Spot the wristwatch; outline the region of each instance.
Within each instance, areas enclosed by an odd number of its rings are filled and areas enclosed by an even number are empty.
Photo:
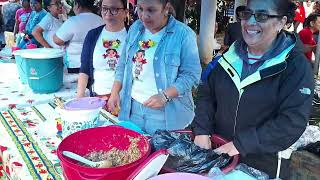
[[[163,91],[162,93],[166,100],[166,102],[172,101],[171,100],[171,98]]]

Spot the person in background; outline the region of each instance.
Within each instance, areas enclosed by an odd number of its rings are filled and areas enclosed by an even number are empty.
[[[75,12],[76,16],[71,17],[66,21],[63,24],[58,30],[54,36],[53,39],[56,44],[60,46],[66,45],[66,49],[67,59],[66,65],[68,69],[68,73],[79,73],[81,63],[80,62],[81,56],[84,40],[87,34],[90,30],[98,27],[104,24],[104,23],[101,17],[93,13],[92,11],[94,7],[94,0],[75,0],[73,10]]]
[[[294,22],[293,26],[294,24],[294,32],[301,32],[299,31],[303,29],[303,24],[305,20],[306,16],[305,9],[302,2],[297,1],[296,4],[297,8],[295,12]]]
[[[196,39],[196,35],[193,30],[170,15],[168,0],[138,0],[137,3],[139,19],[131,26],[128,35],[116,72],[115,79],[108,104],[109,111],[114,112],[115,109],[121,108],[119,115],[120,120],[132,121],[146,132],[152,135],[158,129],[162,129],[171,130],[184,128],[191,123],[194,116],[194,107],[192,95],[192,88],[198,84],[201,72],[201,68]]]
[[[46,5],[49,12],[47,14],[41,21],[34,29],[32,33],[34,37],[43,47],[48,48],[59,48],[61,47],[53,42],[53,37],[56,32],[60,27],[62,25],[62,21],[59,19],[59,15],[62,14],[62,7],[61,0],[45,0],[45,5]]]
[[[106,99],[111,92],[114,79],[115,71],[114,67],[118,62],[121,56],[127,34],[124,22],[128,12],[126,8],[127,0],[103,0],[101,5],[102,17],[106,25],[104,25],[89,31],[84,42],[83,48],[87,51],[82,51],[80,73],[78,83],[77,97],[84,97],[86,88],[88,87],[91,96],[97,95]]]
[[[236,22],[228,24],[227,27],[227,29],[225,33],[224,40],[224,44],[226,48],[227,48],[238,39],[241,39],[242,37],[241,29],[241,25],[239,17],[239,12],[245,9],[245,6],[238,6],[236,9]]]
[[[304,51],[307,58],[311,63],[312,61],[312,54],[315,53],[317,45],[317,43],[315,39],[313,34],[320,31],[320,14],[313,13],[309,15],[305,21],[304,28],[299,32],[299,36],[301,40],[304,45]]]
[[[68,19],[68,15],[72,9],[72,6],[67,3],[66,0],[61,0],[62,6],[62,14],[59,15],[59,17],[63,22],[67,20]]]
[[[194,121],[192,126],[195,137],[194,143],[203,148],[211,148],[210,136],[214,133],[220,135],[230,142],[214,150],[218,153],[226,153],[232,156],[240,154],[240,161],[252,167],[267,173],[272,180],[276,175],[278,157],[277,153],[286,149],[296,142],[305,130],[310,115],[314,86],[313,72],[301,49],[299,41],[295,35],[282,30],[288,20],[292,20],[295,14],[295,4],[287,0],[248,0],[247,9],[239,13],[242,29],[243,39],[237,40],[217,62],[216,66],[210,69],[211,73],[202,79],[202,83],[199,87]],[[282,159],[280,179],[289,179],[289,160]]]
[[[305,17],[308,17],[313,11],[314,6],[314,2],[310,0],[306,0],[308,1],[303,1],[303,5],[305,10]]]
[[[320,2],[318,1],[316,1],[313,8],[313,13],[320,13]]]
[[[14,32],[15,23],[16,19],[15,20],[16,11],[22,7],[19,2],[19,0],[9,0],[8,3],[3,5],[2,10],[3,19],[5,27],[4,29],[5,31]]]
[[[221,51],[221,44],[219,44],[216,38],[217,37],[218,27],[219,29],[218,25],[219,26],[217,22],[216,21],[214,28],[214,36],[215,36],[213,40],[213,55],[217,54],[219,51],[220,49]]]
[[[28,43],[32,43],[38,45],[36,46],[41,47],[41,44],[35,40],[35,39],[32,35],[33,30],[40,21],[46,16],[47,12],[42,6],[43,1],[41,0],[31,0],[31,7],[33,11],[32,12],[26,26],[23,39],[19,42],[17,42],[17,46],[21,49],[25,49]]]
[[[16,42],[20,42],[24,34],[26,27],[27,22],[30,20],[32,10],[30,6],[30,0],[22,0],[22,8],[18,9],[16,12],[15,18],[16,20],[14,30],[14,35],[16,38]]]
[[[176,18],[176,9],[178,5],[177,1],[175,0],[168,0],[168,3],[170,15],[171,15]]]

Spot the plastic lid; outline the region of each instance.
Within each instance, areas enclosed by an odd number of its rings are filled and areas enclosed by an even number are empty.
[[[210,178],[203,176],[195,174],[187,173],[165,173],[167,174],[162,174],[158,176],[156,176],[152,178],[149,179],[152,180],[175,180],[179,179],[188,180],[211,180]]]
[[[106,102],[103,100],[99,98],[95,97],[86,97],[82,98],[76,99],[70,101],[66,103],[65,104],[65,109],[68,110],[91,110],[100,108],[104,106]]]
[[[64,51],[60,49],[48,48],[38,48],[34,49],[27,49],[19,52],[18,50],[17,52],[20,56],[24,58],[35,59],[47,59],[63,57],[65,53],[64,52]]]
[[[12,54],[16,56],[19,56],[23,53],[27,53],[25,52],[29,50],[25,49],[20,50],[22,49],[20,49],[15,51],[12,53]]]
[[[140,164],[130,176],[128,179],[138,180],[143,179],[148,179],[158,174],[165,163],[169,155],[167,152],[167,150],[160,150],[154,153],[150,156],[145,161]]]

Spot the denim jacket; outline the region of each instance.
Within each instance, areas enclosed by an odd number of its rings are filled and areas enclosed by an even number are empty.
[[[166,104],[164,108],[166,124],[166,129],[169,130],[180,129],[185,127],[194,119],[194,105],[192,97],[192,87],[197,86],[199,82],[201,73],[201,69],[199,56],[195,33],[188,27],[184,24],[178,21],[171,16],[168,21],[164,35],[160,41],[156,50],[153,60],[155,79],[158,90],[160,92],[170,87],[174,87],[177,89],[179,96],[173,99]],[[133,80],[132,70],[133,64],[132,59],[138,46],[138,42],[142,38],[145,28],[140,20],[138,20],[130,27],[128,34],[119,64],[116,71],[115,80],[122,83],[122,89],[120,93],[121,101],[120,103],[121,109],[119,116],[119,120],[129,120],[131,109],[131,95]]]

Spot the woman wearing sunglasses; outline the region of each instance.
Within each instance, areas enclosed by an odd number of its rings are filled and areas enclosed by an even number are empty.
[[[191,91],[193,86],[197,84],[200,78],[201,69],[195,33],[188,27],[170,15],[168,0],[137,0],[139,19],[130,28],[124,49],[121,56],[115,75],[115,80],[108,103],[109,110],[112,111],[117,107],[121,108],[119,116],[119,120],[130,120],[139,126],[147,133],[152,134],[158,129],[164,129],[171,130],[184,128],[193,120],[194,114],[194,108]]]
[[[199,87],[196,114],[193,125],[193,131],[196,136],[195,143],[204,148],[211,148],[210,135],[214,133],[218,134],[231,141],[215,150],[221,153],[227,153],[232,156],[240,153],[242,162],[268,173],[270,177],[276,176],[277,160],[277,152],[287,149],[298,139],[305,130],[310,112],[314,87],[312,70],[302,51],[302,47],[298,46],[300,44],[295,35],[282,31],[286,23],[292,21],[295,13],[295,5],[287,0],[248,0],[247,8],[238,14],[241,21],[243,39],[237,40],[221,58],[216,58],[216,64],[207,77],[203,77],[203,82]],[[288,179],[288,170],[288,161],[282,163],[281,175],[282,179]]]

